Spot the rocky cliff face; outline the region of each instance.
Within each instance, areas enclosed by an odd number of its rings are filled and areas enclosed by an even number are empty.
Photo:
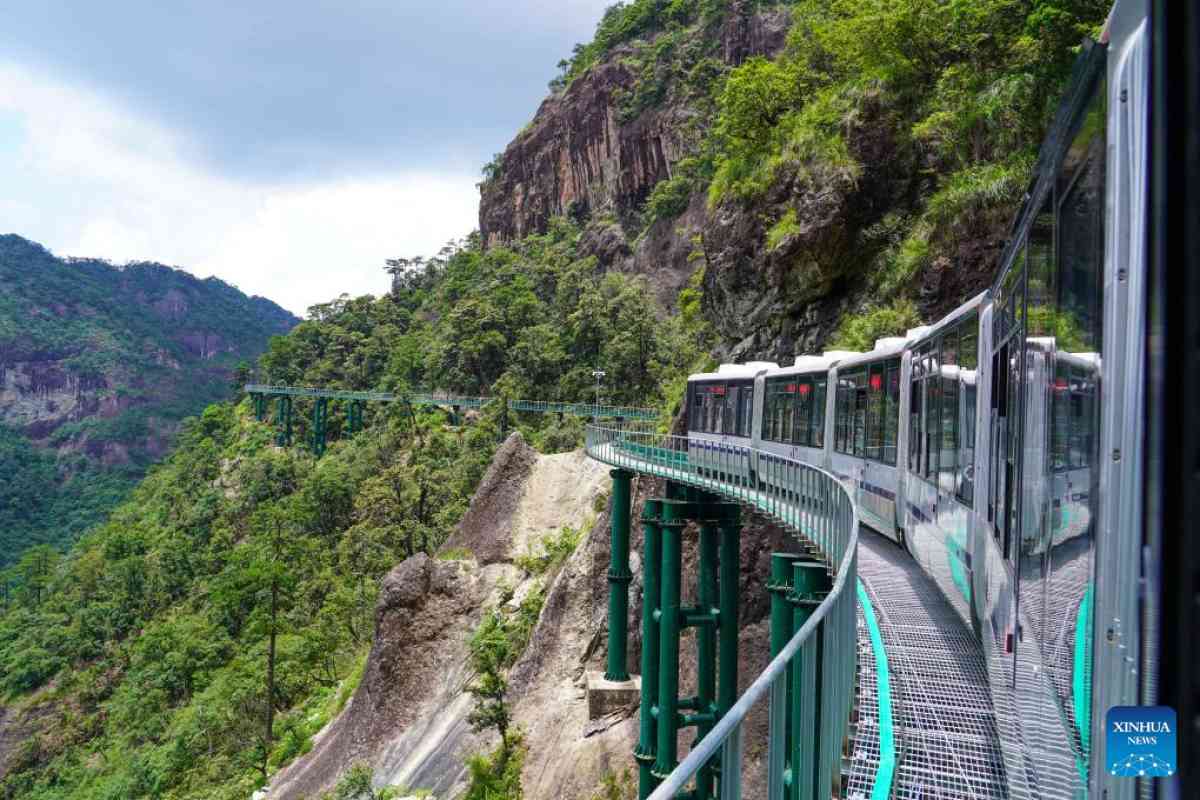
[[[717,356],[725,360],[760,358],[788,361],[796,354],[824,349],[844,314],[872,306],[872,286],[866,278],[880,253],[895,243],[890,225],[915,218],[931,188],[928,164],[916,162],[912,146],[894,141],[892,131],[907,127],[885,93],[867,90],[855,114],[844,121],[841,132],[855,168],[841,168],[820,163],[783,165],[765,193],[750,200],[727,198],[712,206],[703,188],[697,186],[675,214],[645,224],[643,206],[654,186],[676,175],[680,160],[697,154],[714,119],[710,86],[696,86],[694,68],[687,74],[658,75],[659,96],[631,116],[630,97],[645,93],[647,62],[666,33],[662,32],[616,47],[568,86],[544,100],[531,123],[506,148],[481,186],[480,229],[486,245],[497,246],[543,230],[551,216],[569,215],[585,225],[580,251],[596,257],[599,267],[644,275],[668,308],[693,274],[703,267],[703,310],[716,331]],[[935,319],[987,284],[1005,233],[1002,222],[965,239],[952,258],[935,258],[912,277],[910,288],[922,318]],[[791,19],[787,8],[732,0],[717,31],[694,27],[672,48],[699,48],[725,70],[757,55],[772,57],[784,48]],[[769,243],[768,232],[785,217],[796,221],[785,236]],[[681,71],[678,58],[669,69]]]
[[[541,231],[552,216],[570,215],[582,218],[610,211],[622,218],[634,213],[659,181],[671,176],[672,165],[695,149],[709,120],[701,118],[701,96],[672,85],[670,101],[653,104],[630,118],[627,98],[636,88],[639,72],[632,63],[636,47],[623,45],[561,92],[546,98],[529,126],[517,135],[496,163],[493,177],[481,186],[480,231],[485,243],[492,246]],[[698,29],[692,35],[707,57],[731,67],[754,55],[772,55],[784,45],[788,16],[781,8],[754,11],[750,2],[738,2],[714,36]],[[702,96],[705,86],[694,87]]]

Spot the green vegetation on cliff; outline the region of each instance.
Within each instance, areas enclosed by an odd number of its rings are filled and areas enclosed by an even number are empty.
[[[690,168],[694,189],[706,188],[711,206],[727,202],[751,203],[793,180],[800,191],[817,190],[834,175],[856,182],[881,152],[904,169],[911,194],[882,216],[882,222],[861,230],[856,255],[863,259],[878,302],[910,292],[915,275],[941,257],[952,263],[962,242],[1007,224],[1028,182],[1035,154],[1083,37],[1097,34],[1111,3],[1106,0],[799,0],[791,4],[792,25],[784,52],[774,59],[753,58],[730,72],[717,91],[717,117],[698,155],[707,166]],[[795,225],[795,205],[787,205],[768,234],[766,245],[773,250]]]
[[[368,408],[368,429],[352,440],[341,439],[341,415],[330,416],[332,447],[319,462],[302,449],[275,449],[270,428],[253,420],[247,404],[219,403],[185,424],[176,452],[150,473],[127,501],[62,557],[51,547],[35,547],[5,573],[0,633],[0,689],[12,709],[45,709],[51,722],[24,738],[0,782],[4,800],[243,799],[279,767],[307,751],[316,730],[341,708],[360,675],[380,576],[409,554],[435,551],[460,519],[492,453],[499,432],[495,408],[459,428],[446,428],[439,413],[393,405]],[[866,180],[870,147],[895,166],[878,207],[846,229],[872,302],[837,328],[838,342],[857,348],[917,322],[913,280],[981,229],[995,229],[1024,185],[1032,152],[1080,37],[1100,24],[1104,3],[1078,0],[803,0],[789,3],[794,25],[783,54],[711,72],[676,32],[689,26],[709,34],[735,4],[719,1],[635,0],[609,10],[594,41],[564,65],[564,84],[628,44],[640,81],[621,101],[632,112],[664,97],[659,62],[686,67],[689,91],[706,84],[716,121],[647,201],[646,221],[676,216],[704,192],[715,209],[753,208],[763,236],[756,246],[782,260],[809,225],[802,199],[836,181]],[[604,400],[674,408],[688,370],[711,349],[708,292],[723,277],[703,250],[674,316],[663,313],[644,279],[606,270],[582,246],[577,224],[554,217],[544,233],[485,251],[474,236],[427,262],[393,261],[394,290],[382,298],[343,298],[312,308],[309,319],[271,342],[258,367],[266,381],[359,389],[416,387],[578,402],[594,397],[593,369],[605,369]],[[197,339],[153,340],[137,317],[121,328],[91,330],[87,337],[46,335],[53,351],[35,351],[19,324],[1,328],[0,363],[48,359],[73,381],[102,381],[115,407],[147,409]],[[32,498],[49,477],[64,481],[63,459],[38,456],[20,436],[0,433],[0,459],[30,461],[30,473],[0,481],[0,498],[30,498],[0,524],[26,528],[56,514],[54,498]],[[527,621],[495,616],[481,627],[475,657],[497,681],[476,684],[488,726],[505,725],[502,676]],[[133,436],[113,419],[58,423],[59,445],[115,444],[156,429],[158,417],[145,410]],[[471,765],[480,792],[511,788],[521,761],[519,741]],[[515,419],[541,448],[571,447],[581,430],[571,421]],[[178,313],[176,300],[148,293],[128,306],[130,315]],[[113,274],[123,288],[142,273],[87,264],[79,274]],[[91,326],[98,298],[70,310],[71,326]],[[29,285],[29,277],[0,272],[4,292]],[[309,403],[297,402],[297,442],[304,442]],[[187,379],[200,388],[225,380],[201,371]],[[42,315],[61,313],[43,296],[28,306]],[[766,275],[747,270],[743,284]]]
[[[655,302],[643,279],[600,270],[594,257],[579,256],[580,229],[563,218],[552,219],[547,232],[507,246],[481,250],[475,236],[415,269],[396,261],[393,292],[384,298],[344,298],[312,309],[312,316],[289,336],[275,339],[260,363],[265,377],[273,381],[357,389],[374,388],[428,387],[468,394],[503,393],[511,397],[586,402],[595,397],[594,369],[605,369],[604,398],[613,403],[652,405],[662,397],[661,385],[687,369],[702,345],[702,321],[669,317]]]
[[[245,798],[273,768],[306,750],[312,733],[334,712],[363,650],[371,643],[378,578],[416,549],[435,550],[458,519],[488,462],[498,433],[488,416],[463,431],[444,430],[438,412],[380,422],[351,442],[336,442],[319,462],[301,448],[276,449],[268,426],[255,422],[244,403],[215,405],[184,427],[176,453],[155,469],[104,525],[85,535],[64,559],[34,563],[35,550],[18,566],[19,580],[0,620],[0,688],[13,699],[45,686],[31,701],[57,709],[54,727],[25,741],[7,778],[0,782],[0,796],[39,798]]]
[[[180,421],[229,394],[229,378],[238,363],[262,353],[271,335],[285,332],[298,320],[263,297],[249,297],[217,279],[200,280],[184,272],[155,264],[133,264],[117,268],[103,261],[56,258],[45,249],[16,235],[0,235],[0,567],[15,560],[24,548],[41,543],[65,545],[96,523],[130,491],[147,467],[165,452]]]

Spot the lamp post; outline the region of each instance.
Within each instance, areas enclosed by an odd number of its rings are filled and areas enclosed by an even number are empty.
[[[599,425],[599,411],[601,387],[602,379],[606,376],[606,372],[602,370],[597,369],[593,371],[593,375],[596,381],[595,399],[593,419],[594,424]]]

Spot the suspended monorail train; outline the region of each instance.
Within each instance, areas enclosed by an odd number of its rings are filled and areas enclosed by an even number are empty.
[[[1011,797],[1132,797],[1134,781],[1115,779],[1106,768],[1103,714],[1110,706],[1146,701],[1144,678],[1154,647],[1138,596],[1144,565],[1139,522],[1142,459],[1146,330],[1149,32],[1147,3],[1122,1],[1114,8],[1100,42],[1085,42],[1067,93],[1046,140],[993,285],[936,323],[876,342],[871,352],[801,355],[789,367],[766,362],[722,366],[712,373],[691,376],[686,397],[690,462],[709,473],[721,473],[753,487],[772,483],[780,459],[802,460],[836,474],[853,489],[862,522],[902,545],[932,578],[983,645]]]

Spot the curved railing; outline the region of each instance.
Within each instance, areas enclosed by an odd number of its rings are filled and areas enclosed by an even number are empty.
[[[769,696],[769,738],[765,765],[767,798],[790,797],[821,799],[840,794],[840,764],[851,711],[856,663],[856,591],[858,514],[851,494],[835,476],[817,467],[750,448],[703,443],[682,437],[621,428],[588,426],[585,447],[591,457],[606,464],[696,487],[752,506],[790,528],[810,551],[824,561],[834,578],[829,592],[740,698],[650,796],[650,800],[674,799],[706,764],[719,757],[721,800],[740,799],[744,772],[743,725],[750,710]]]

